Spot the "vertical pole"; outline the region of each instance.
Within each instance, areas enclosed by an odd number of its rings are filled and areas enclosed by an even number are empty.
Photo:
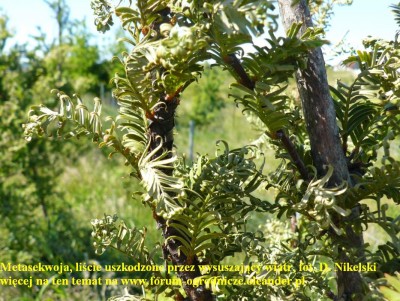
[[[100,98],[102,101],[103,103],[105,100],[105,89],[104,84],[102,81],[100,84]]]
[[[194,149],[194,136],[195,126],[195,122],[194,120],[190,120],[189,125],[189,158],[190,162],[193,162],[193,157],[194,157],[193,153]]]

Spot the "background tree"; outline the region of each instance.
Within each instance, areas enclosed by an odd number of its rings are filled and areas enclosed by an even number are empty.
[[[39,91],[49,86],[63,90],[69,93],[74,93],[77,91],[88,92],[97,94],[101,85],[107,85],[110,79],[108,68],[101,60],[98,46],[91,44],[92,35],[88,30],[84,21],[75,20],[71,20],[69,16],[69,8],[65,0],[57,0],[52,2],[45,1],[51,9],[57,25],[58,31],[57,38],[49,43],[46,42],[46,34],[40,30],[38,36],[34,37],[38,43],[35,51],[39,53],[43,53],[43,63],[44,67],[43,71],[47,75],[42,80],[37,82],[35,89]]]
[[[72,237],[70,232],[59,233],[60,225],[69,224],[70,216],[69,208],[63,206],[56,200],[61,196],[56,188],[56,182],[63,166],[55,162],[61,162],[63,157],[60,153],[62,146],[52,141],[40,139],[34,139],[31,144],[27,144],[18,133],[21,129],[26,111],[34,102],[34,87],[43,72],[43,64],[41,58],[37,57],[34,51],[28,51],[25,46],[11,46],[8,51],[2,51],[0,62],[1,77],[0,90],[1,133],[0,150],[2,158],[0,171],[1,185],[0,192],[2,225],[1,230],[3,237],[8,239],[2,239],[2,258],[11,262],[15,257],[28,262],[36,262],[40,259],[44,262],[55,262],[58,256],[73,260],[78,258],[79,250],[74,251],[62,242],[72,241],[76,238],[84,236],[83,231],[71,226],[76,231]],[[55,235],[61,239],[55,243]],[[6,38],[1,43],[6,45]],[[5,33],[1,36],[10,36]]]
[[[51,108],[57,104],[49,95],[43,92],[49,85],[61,87],[70,93],[78,90],[84,94],[98,92],[99,81],[108,81],[109,76],[100,59],[99,48],[89,43],[90,35],[82,23],[69,20],[64,22],[62,34],[62,43],[47,43],[44,36],[38,38],[29,45],[10,45],[12,34],[8,28],[8,18],[1,14],[0,19],[0,138],[0,154],[2,158],[0,165],[0,211],[1,225],[0,254],[3,262],[20,262],[31,264],[40,262],[49,264],[82,261],[89,257],[94,257],[94,252],[85,248],[86,243],[90,238],[90,234],[82,225],[76,217],[76,209],[72,207],[73,201],[65,199],[68,192],[63,185],[57,185],[65,175],[67,167],[78,160],[78,153],[84,153],[87,148],[84,144],[78,142],[62,144],[53,139],[34,139],[28,144],[20,134],[28,110],[33,104],[44,103]],[[1,287],[2,296],[7,299],[19,298],[34,299],[44,295],[45,288],[41,289],[13,288]],[[63,72],[61,83],[58,71],[59,53],[63,54],[62,67]],[[16,276],[1,272],[1,278]],[[48,278],[54,275],[44,273],[39,277]],[[18,277],[27,276],[22,273]],[[62,289],[57,292],[62,295]],[[82,198],[88,197],[83,193]]]
[[[399,52],[395,42],[376,40],[365,41],[366,49],[350,57],[347,62],[359,62],[361,72],[349,86],[340,81],[328,90],[323,58],[319,47],[326,42],[321,38],[322,30],[312,27],[306,1],[298,1],[293,7],[289,1],[279,1],[287,37],[276,37],[274,31],[276,20],[273,1],[239,1],[227,4],[210,2],[154,2],[138,1],[135,6],[114,6],[108,1],[96,0],[92,2],[98,29],[105,32],[112,24],[114,12],[130,36],[126,41],[135,46],[120,58],[126,74],[116,74],[114,94],[120,106],[117,121],[110,120],[109,128],[102,125],[98,101],[90,114],[79,97],[74,100],[62,92],[56,91],[60,101],[60,110],[52,111],[43,106],[36,106],[30,113],[30,122],[24,126],[27,137],[53,133],[77,136],[88,135],[101,146],[108,146],[122,155],[145,190],[142,200],[149,208],[164,237],[163,250],[164,260],[173,265],[194,265],[196,270],[157,277],[180,277],[185,295],[176,287],[158,287],[157,293],[163,291],[179,300],[223,300],[273,300],[277,298],[291,300],[342,299],[346,300],[377,299],[382,298],[377,289],[378,278],[389,268],[391,273],[398,266],[399,248],[399,219],[386,214],[387,207],[380,204],[384,196],[399,204],[400,164],[390,156],[390,141],[398,135],[398,97],[397,93]],[[180,102],[180,95],[203,71],[202,62],[210,59],[230,73],[234,79],[232,96],[250,121],[263,131],[258,144],[267,144],[274,149],[281,162],[279,168],[265,174],[253,159],[263,155],[252,145],[230,150],[226,141],[216,157],[201,156],[191,165],[175,157],[172,150],[175,111]],[[200,284],[200,279],[230,278],[249,279],[255,275],[223,272],[201,273],[199,264],[222,264],[235,254],[242,254],[241,261],[246,264],[269,264],[275,262],[291,264],[295,268],[279,274],[292,280],[304,277],[308,285],[297,287],[273,286],[232,286],[219,288]],[[143,244],[143,232],[116,223],[116,218],[108,216],[93,222],[95,245],[100,254],[111,246],[146,264],[152,264],[155,260]],[[247,229],[247,216],[256,212],[274,214],[279,218],[301,214],[297,231],[279,244],[271,244],[264,234]],[[379,271],[361,273],[337,273],[337,286],[328,281],[333,272],[298,270],[300,263],[326,263],[333,268],[335,263],[364,264],[372,261],[377,263]],[[376,223],[389,234],[389,241],[374,251],[362,242],[363,227]],[[266,47],[255,46],[256,53],[244,54],[242,45],[251,42],[254,35],[263,33],[266,26],[269,30]],[[290,80],[296,74],[301,102],[285,93]],[[264,187],[278,190],[275,201],[270,202],[263,197]],[[260,280],[278,276],[264,271],[256,276]],[[365,202],[366,198],[375,200],[375,207]]]

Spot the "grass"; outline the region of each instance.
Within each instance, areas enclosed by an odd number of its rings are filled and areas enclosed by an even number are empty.
[[[142,189],[137,180],[129,176],[130,171],[129,168],[124,166],[122,158],[116,156],[108,160],[101,151],[95,149],[90,151],[78,161],[76,165],[68,167],[65,171],[61,180],[66,191],[65,197],[73,206],[74,214],[89,227],[91,218],[102,218],[105,214],[110,215],[117,214],[120,219],[125,221],[128,226],[135,226],[139,228],[147,227],[148,231],[147,239],[149,247],[154,246],[161,238],[157,230],[149,209],[145,208],[138,197],[133,198],[131,194]]]

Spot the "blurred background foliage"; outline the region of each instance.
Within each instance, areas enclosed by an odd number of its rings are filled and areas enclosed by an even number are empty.
[[[122,219],[131,225],[148,228],[148,246],[154,246],[160,241],[161,237],[148,211],[144,211],[140,200],[132,198],[132,193],[139,189],[129,178],[128,169],[113,161],[123,159],[118,157],[108,160],[105,152],[74,140],[67,143],[60,143],[55,139],[35,139],[29,143],[24,140],[22,126],[26,119],[27,111],[31,105],[42,103],[49,107],[56,106],[56,99],[50,94],[49,87],[57,88],[71,95],[77,91],[88,100],[94,95],[103,96],[103,110],[112,113],[116,111],[116,106],[109,94],[109,79],[122,67],[102,59],[100,48],[90,42],[90,34],[82,21],[70,20],[68,6],[64,0],[47,1],[54,13],[59,29],[58,38],[48,45],[45,41],[45,33],[40,31],[34,39],[35,48],[28,50],[27,45],[13,45],[6,50],[7,41],[12,35],[7,26],[7,16],[0,16],[0,117],[0,257],[2,262],[34,264],[40,262],[46,264],[85,262],[95,261],[101,264],[126,262],[127,258],[115,252],[109,252],[100,257],[95,254],[91,244],[89,221],[95,217],[100,218],[106,213],[115,212]],[[227,72],[217,69],[208,69],[197,85],[193,85],[183,93],[177,124],[175,143],[179,154],[188,154],[189,121],[193,119],[200,129],[194,139],[194,153],[214,153],[216,149],[214,142],[220,139],[229,141],[232,148],[239,147],[256,139],[260,135],[244,118],[231,99],[227,99],[228,91],[222,90],[231,80]],[[0,300],[81,300],[84,294],[86,300],[105,300],[122,287],[62,287],[50,286],[46,288],[2,287]],[[249,227],[259,228],[267,234],[277,221],[266,222],[267,216],[255,215],[249,222]],[[366,231],[365,239],[374,248],[386,240],[373,226]],[[336,71],[328,68],[328,75],[332,83],[337,78],[350,82],[354,77],[352,71]],[[266,169],[273,170],[279,165],[272,152],[265,149]],[[399,215],[399,209],[386,200],[382,201],[390,204],[388,212],[391,216]],[[115,55],[121,52],[122,45],[115,44],[108,46]],[[399,160],[398,142],[394,142],[392,154]],[[263,197],[273,200],[274,196],[263,192]],[[52,273],[36,277],[51,278]],[[9,277],[8,273],[0,273],[0,277]],[[97,276],[84,274],[80,277],[93,277]],[[122,275],[107,275],[117,277]]]
[[[61,143],[55,139],[35,139],[27,144],[22,135],[22,125],[25,121],[27,112],[31,105],[43,103],[51,107],[56,106],[56,99],[50,94],[49,87],[56,87],[72,94],[78,91],[84,95],[101,95],[102,89],[106,91],[111,74],[120,68],[101,59],[99,47],[90,43],[90,35],[83,22],[69,19],[68,7],[64,1],[48,2],[56,17],[59,28],[59,38],[50,44],[45,44],[45,33],[39,32],[30,45],[6,45],[12,35],[7,25],[8,20],[5,15],[0,16],[0,188],[0,254],[1,262],[33,264],[37,263],[50,264],[83,262],[95,257],[94,250],[90,247],[90,233],[89,222],[92,217],[102,215],[107,207],[124,215],[133,217],[138,211],[136,206],[125,206],[134,187],[128,187],[123,177],[128,177],[123,170],[116,170],[100,150],[94,150],[79,142]],[[66,294],[64,289],[50,287],[39,292],[39,288],[28,289],[24,287],[12,288],[2,287],[0,300],[55,300],[55,295],[64,296],[65,300],[73,300],[73,292]],[[122,262],[116,253],[101,258],[105,262]],[[0,278],[15,277],[15,274],[0,273]],[[109,110],[114,110],[112,99],[108,96]],[[37,274],[41,278],[50,278],[52,274],[43,275]],[[100,292],[96,292],[93,299],[105,299],[94,297]],[[22,273],[18,277],[28,276]],[[76,300],[82,299],[77,295]],[[55,185],[61,181],[62,185]]]

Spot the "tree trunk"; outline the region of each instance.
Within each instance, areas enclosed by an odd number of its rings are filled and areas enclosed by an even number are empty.
[[[198,267],[199,262],[196,256],[192,262],[189,262],[183,252],[178,251],[181,244],[178,240],[167,239],[172,236],[181,236],[181,234],[173,228],[168,225],[168,221],[154,212],[154,219],[156,220],[158,228],[161,228],[164,239],[168,240],[163,247],[165,260],[170,260],[173,265],[195,265],[195,271],[178,272],[177,274],[183,283],[183,287],[190,301],[209,301],[214,300],[214,298],[211,291],[207,289],[203,285],[196,287],[186,284],[186,280],[202,276]],[[173,131],[175,124],[174,119],[176,109],[179,103],[179,99],[175,97],[167,101],[163,96],[160,100],[161,104],[154,112],[154,117],[149,127],[150,151],[154,149],[159,145],[160,141],[157,137],[162,137],[163,146],[155,156],[156,158],[165,152],[171,152],[173,145]],[[163,173],[170,175],[172,174],[172,169],[164,169]],[[180,295],[175,297],[179,300],[184,300],[183,297]]]
[[[329,90],[324,60],[322,52],[320,48],[316,48],[308,53],[307,67],[296,72],[296,79],[302,105],[307,130],[310,140],[313,163],[317,170],[319,177],[325,176],[328,165],[330,165],[335,169],[329,183],[332,187],[339,185],[344,181],[351,185],[345,154],[342,148],[336,118],[334,105]],[[285,30],[288,30],[293,23],[302,23],[303,25],[298,35],[301,35],[305,32],[307,28],[313,26],[309,10],[305,0],[300,0],[298,4],[292,6],[292,0],[279,0],[280,13]],[[337,273],[338,293],[338,300],[361,300],[363,292],[361,275],[356,272],[341,272]],[[362,235],[355,234],[349,226],[344,236],[337,236],[332,230],[331,237],[332,241],[339,244],[339,257],[336,262],[352,262],[346,254],[346,249],[353,248],[362,249],[363,243]],[[336,222],[340,224],[341,220],[338,216]],[[353,214],[360,215],[356,209]]]
[[[153,210],[153,216],[157,223],[158,228],[162,230],[163,237],[166,241],[163,246],[164,260],[172,262],[173,265],[195,265],[194,271],[177,272],[178,277],[182,280],[183,287],[188,297],[185,300],[178,290],[174,298],[179,301],[187,300],[196,301],[210,301],[214,300],[211,290],[207,289],[202,285],[195,287],[186,283],[189,279],[193,280],[197,277],[202,276],[198,266],[200,263],[196,255],[190,263],[188,259],[179,249],[181,245],[180,241],[168,238],[175,236],[181,236],[181,234],[172,227],[169,226],[169,222],[177,222],[175,221],[167,221]],[[148,134],[150,142],[150,152],[158,147],[161,139],[162,143],[162,148],[153,156],[156,158],[168,151],[168,157],[172,156],[173,143],[174,139],[173,132],[175,125],[175,114],[179,101],[179,90],[174,96],[166,95],[161,95],[158,104],[152,113],[151,122],[148,130]],[[162,20],[157,20],[152,24],[152,28],[158,31],[161,23],[170,23],[170,8],[166,8],[159,12]],[[173,171],[171,168],[161,170],[168,175],[172,175]]]

